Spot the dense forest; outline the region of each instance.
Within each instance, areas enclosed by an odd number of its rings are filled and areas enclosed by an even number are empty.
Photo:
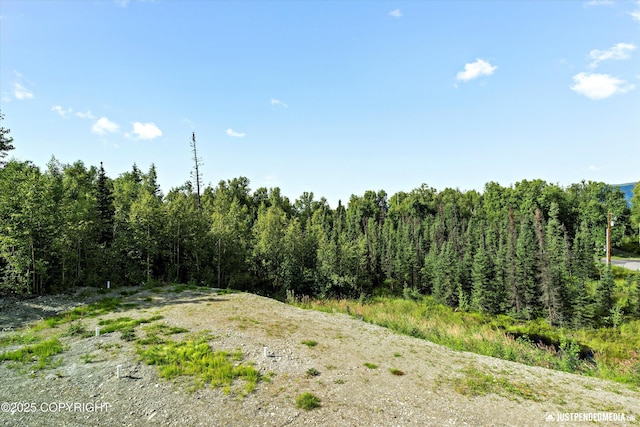
[[[0,166],[0,292],[24,295],[66,291],[81,286],[120,286],[164,282],[188,282],[215,287],[228,287],[281,297],[288,291],[297,295],[357,297],[380,294],[430,294],[441,302],[458,309],[510,315],[520,319],[546,318],[552,324],[578,327],[609,325],[614,315],[640,316],[639,285],[629,287],[636,293],[617,299],[613,275],[598,262],[604,254],[607,212],[617,219],[611,230],[613,246],[620,244],[631,227],[631,212],[621,190],[601,182],[583,182],[564,187],[540,180],[524,180],[507,188],[490,181],[482,193],[448,188],[440,191],[426,185],[389,196],[383,191],[367,191],[332,209],[324,198],[317,200],[310,191],[292,202],[276,188],[251,189],[248,178],[236,178],[205,187],[200,196],[190,181],[163,194],[157,182],[155,166],[144,172],[135,167],[115,178],[109,178],[103,165],[62,164],[53,157],[44,171],[28,161],[9,160]],[[8,129],[2,129],[1,161],[12,147]]]

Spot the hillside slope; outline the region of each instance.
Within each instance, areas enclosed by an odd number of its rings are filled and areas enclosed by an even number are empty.
[[[82,320],[90,332],[100,321],[125,316],[133,318],[164,316],[159,322],[196,332],[207,330],[212,334],[209,343],[213,349],[242,350],[243,363],[252,362],[268,380],[259,381],[254,392],[242,398],[232,389],[230,394],[207,386],[188,393],[186,380],[170,381],[159,378],[157,368],[140,362],[134,341],[123,341],[119,332],[95,336],[61,338],[67,349],[53,359],[61,365],[38,371],[0,361],[0,402],[35,403],[36,411],[0,412],[0,425],[49,426],[113,426],[182,425],[267,426],[301,425],[320,426],[441,426],[449,425],[498,426],[584,425],[585,422],[568,422],[566,413],[623,413],[626,417],[625,422],[597,423],[615,425],[637,425],[640,418],[640,394],[620,384],[558,372],[452,350],[418,339],[396,334],[388,330],[345,315],[303,310],[269,299],[245,293],[220,295],[200,289],[178,293],[145,290],[126,297],[127,305],[114,312]],[[45,297],[27,301],[0,301],[2,338],[34,316],[68,309],[74,302],[60,297]],[[107,411],[66,410],[42,411],[42,404],[52,402],[109,404]],[[308,411],[296,408],[295,397],[308,391],[321,398],[321,407]],[[136,336],[145,336],[145,325],[136,327]],[[171,340],[187,339],[189,333],[172,335]],[[116,376],[116,365],[122,365],[123,379]],[[63,332],[67,326],[58,326],[53,332]],[[317,345],[304,345],[302,341],[316,341]],[[318,375],[307,374],[313,367]]]

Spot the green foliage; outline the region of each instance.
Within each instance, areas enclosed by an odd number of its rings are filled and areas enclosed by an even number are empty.
[[[321,406],[321,399],[314,395],[308,392],[306,392],[301,394],[296,397],[296,407],[305,410],[311,410],[317,408]]]
[[[87,330],[85,324],[80,321],[76,322],[73,322],[69,324],[66,330],[63,335],[66,336],[75,336],[86,337],[91,336],[91,332]]]
[[[162,344],[140,345],[138,350],[141,360],[149,365],[154,365],[158,368],[160,377],[170,380],[180,377],[191,378],[192,389],[197,389],[205,384],[229,390],[235,379],[243,379],[244,386],[241,394],[252,393],[255,389],[256,385],[260,379],[260,374],[253,366],[237,363],[242,357],[242,353],[238,351],[231,354],[222,350],[212,351],[206,336],[193,336],[182,342],[169,341]]]
[[[389,371],[392,374],[397,376],[401,376],[405,375],[405,372],[399,369],[395,368],[390,368]]]
[[[406,304],[393,302],[393,311],[409,313],[411,318],[369,316],[373,313],[356,308],[351,314],[388,325],[414,337],[429,339],[459,348],[516,359],[515,348],[524,352],[521,358],[562,368],[556,358],[548,360],[519,343],[517,348],[480,325],[488,315],[510,315],[510,323],[499,319],[499,331],[517,336],[521,328],[537,343],[533,330],[541,329],[534,319],[545,317],[552,326],[579,329],[572,332],[544,331],[545,343],[560,353],[560,336],[591,336],[580,329],[603,326],[619,328],[640,316],[640,284],[624,269],[603,270],[597,283],[608,211],[617,221],[611,232],[614,246],[629,242],[638,204],[629,209],[620,190],[602,182],[582,182],[565,188],[539,180],[523,180],[507,188],[490,181],[481,193],[448,188],[441,191],[426,186],[388,196],[383,190],[365,192],[332,209],[324,199],[317,200],[307,191],[292,203],[277,188],[252,190],[246,177],[235,178],[206,187],[199,198],[190,182],[162,194],[154,164],[145,174],[135,166],[111,180],[103,165],[63,164],[53,157],[45,168],[13,160],[0,169],[0,294],[30,295],[73,290],[78,286],[92,286],[103,294],[106,279],[115,286],[146,285],[154,292],[200,291],[199,286],[240,289],[306,303],[316,297],[361,298],[353,307],[359,307],[372,296],[404,296]],[[41,323],[40,328],[69,324],[68,333],[81,334],[74,322],[131,307],[115,298],[75,309]],[[477,333],[492,339],[477,340],[460,336],[429,318],[434,312],[458,328],[465,321]],[[125,339],[134,339],[136,325],[118,326]],[[158,345],[167,334],[155,331],[142,338]],[[593,345],[605,348],[608,341],[596,337]],[[615,347],[630,350],[613,338]],[[169,288],[168,283],[184,283]]]
[[[0,166],[4,165],[3,159],[5,158],[8,152],[14,149],[14,146],[12,145],[13,139],[9,134],[11,131],[9,128],[0,127]],[[0,123],[3,121],[5,116],[0,112]]]
[[[314,347],[318,344],[317,341],[313,340],[305,340],[301,342],[303,344],[310,348],[313,347]]]
[[[63,348],[61,342],[56,338],[52,338],[47,340],[12,351],[0,353],[0,361],[16,361],[24,363],[28,363],[35,362],[34,369],[42,369],[46,367],[50,364],[50,358],[62,352]]]
[[[319,376],[321,373],[317,369],[313,368],[309,368],[306,372],[306,374],[308,377],[312,377]]]
[[[370,369],[377,369],[377,365],[374,364],[369,362],[365,362],[367,363],[364,363],[364,366]]]

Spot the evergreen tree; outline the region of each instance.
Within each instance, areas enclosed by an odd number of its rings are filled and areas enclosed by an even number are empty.
[[[99,243],[109,246],[113,239],[113,232],[115,209],[113,202],[113,197],[110,185],[110,181],[106,175],[102,161],[98,172],[97,189],[96,195],[99,230]]]
[[[522,293],[522,305],[521,316],[526,319],[534,319],[537,315],[539,305],[540,297],[537,278],[539,275],[536,259],[538,252],[535,240],[535,234],[532,225],[532,221],[530,215],[524,215],[521,221],[520,228],[516,244],[516,279],[518,288]]]
[[[567,300],[566,283],[569,281],[566,242],[563,227],[558,218],[559,212],[558,204],[552,201],[549,214],[550,217],[545,229],[545,244],[544,251],[546,263],[542,271],[541,283],[542,293],[542,302],[544,307],[548,314],[548,320],[550,324],[555,325],[561,324],[568,315],[566,306]]]
[[[433,289],[432,293],[434,297],[442,303],[453,307],[457,307],[458,288],[455,275],[456,257],[452,243],[445,241],[435,264],[433,280]]]
[[[488,255],[484,244],[480,244],[475,253],[473,260],[472,274],[473,288],[471,298],[471,307],[476,310],[485,313],[496,313],[500,311],[496,300],[495,278],[492,263]]]
[[[604,273],[597,286],[595,298],[595,313],[597,317],[597,323],[602,326],[611,326],[611,319],[610,315],[614,305],[614,293],[615,283],[613,274],[610,267],[606,267]]]

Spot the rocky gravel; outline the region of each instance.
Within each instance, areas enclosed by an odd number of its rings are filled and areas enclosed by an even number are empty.
[[[538,368],[449,349],[426,341],[401,335],[346,315],[305,310],[247,293],[219,295],[211,291],[187,290],[180,293],[133,289],[125,300],[132,305],[119,311],[83,321],[88,330],[94,330],[99,319],[122,316],[137,318],[161,315],[165,324],[185,328],[192,332],[209,331],[211,349],[242,350],[243,363],[252,363],[263,375],[254,392],[242,398],[235,388],[229,394],[208,386],[189,392],[188,380],[167,381],[159,377],[156,367],[140,362],[133,341],[124,341],[119,332],[87,337],[62,337],[66,349],[52,360],[52,366],[38,371],[27,365],[0,362],[0,425],[13,426],[451,426],[640,425],[640,393],[621,384]],[[83,293],[84,297],[52,296],[26,300],[0,300],[0,337],[24,327],[32,321],[66,311],[79,304],[106,296]],[[501,385],[482,395],[465,392],[465,385],[474,384],[470,371],[490,375]],[[321,398],[321,407],[308,411],[296,408],[295,397],[307,391]],[[309,347],[301,342],[315,340],[318,345]],[[316,376],[306,375],[311,367],[320,373]],[[404,375],[392,375],[391,368],[401,370]],[[63,333],[64,324],[49,333]],[[187,332],[170,337],[179,341]],[[121,376],[116,375],[120,364]]]

